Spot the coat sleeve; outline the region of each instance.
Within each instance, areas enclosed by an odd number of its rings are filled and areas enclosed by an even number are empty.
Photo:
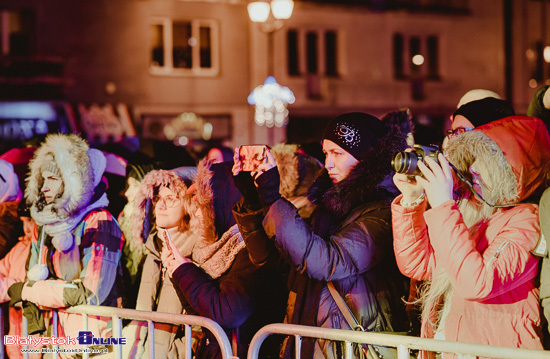
[[[217,279],[211,277],[202,269],[191,263],[184,263],[174,271],[172,279],[174,286],[178,288],[185,301],[196,311],[198,315],[207,317],[217,322],[225,328],[237,328],[248,319],[255,309],[254,292],[256,285],[256,268],[249,260],[247,250],[243,249],[237,255],[233,263],[227,272]]]
[[[423,216],[425,211],[425,202],[421,203],[415,206],[405,208],[399,204],[402,197],[400,194],[393,202],[391,206],[392,212],[393,241],[395,254],[397,263],[400,270],[405,276],[418,280],[426,280],[431,278],[432,272],[435,265],[435,259],[433,249],[430,243],[426,223]]]
[[[391,224],[389,220],[389,208],[385,208],[387,220],[378,210],[368,215],[361,215],[356,219],[342,226],[339,231],[327,238],[323,238],[314,233],[313,229],[299,215],[296,208],[286,199],[280,199],[272,204],[264,220],[264,227],[268,236],[276,239],[277,244],[298,271],[318,280],[327,281],[339,280],[354,275],[364,273],[382,261],[386,251],[391,251]]]
[[[82,268],[79,279],[71,281],[57,280],[46,280],[34,282],[31,286],[25,286],[22,293],[23,299],[45,307],[55,308],[86,304],[102,304],[112,290],[119,272],[119,265],[123,243],[124,242],[120,228],[109,212],[104,210],[91,213],[84,219],[85,223],[82,228],[80,251],[80,260]]]
[[[543,102],[544,95],[546,91],[550,86],[546,85],[538,89],[533,96],[527,110],[527,116],[532,116],[537,117],[541,119],[547,124],[550,120],[550,109],[545,108]]]
[[[264,209],[255,211],[247,210],[241,199],[233,208],[233,213],[239,228],[239,230],[246,244],[250,259],[253,264],[259,267],[264,267],[283,274],[289,272],[289,265],[278,250],[273,239],[268,237],[265,231],[262,223],[264,218]]]
[[[517,287],[533,279],[537,272],[538,261],[530,252],[537,244],[540,234],[540,229],[538,221],[538,208],[533,205],[522,205],[507,209],[505,213],[500,212],[499,223],[496,229],[490,227],[497,225],[490,222],[487,228],[478,228],[478,232],[482,232],[489,244],[481,253],[475,245],[486,239],[473,240],[456,205],[453,201],[449,201],[425,213],[425,217],[437,262],[442,264],[450,278],[454,288],[464,298],[468,300],[485,300],[500,295]]]
[[[542,260],[542,265],[540,277],[541,284],[540,285],[540,299],[543,309],[545,317],[548,323],[548,329],[550,332],[550,262],[549,253],[547,252]],[[539,203],[539,222],[541,227],[541,231],[545,241],[547,250],[550,238],[550,189],[546,189]]]
[[[24,281],[25,277],[14,276],[14,273],[24,273],[25,262],[30,244],[22,241],[19,241],[8,253],[4,258],[0,259],[0,303],[2,303],[10,300],[8,293],[8,288],[15,283]],[[16,269],[20,266],[21,270]]]

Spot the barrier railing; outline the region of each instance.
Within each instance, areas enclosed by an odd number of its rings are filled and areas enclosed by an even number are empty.
[[[209,318],[191,315],[175,314],[110,307],[104,306],[82,305],[68,308],[63,310],[63,312],[81,314],[83,318],[83,330],[87,330],[89,315],[95,316],[112,317],[113,332],[112,337],[122,337],[122,319],[127,319],[148,322],[148,338],[149,354],[150,358],[155,358],[154,337],[154,323],[164,323],[184,326],[186,350],[184,359],[192,359],[192,344],[191,346],[192,334],[191,326],[200,326],[209,330],[214,336],[218,342],[223,359],[239,359],[235,356],[233,356],[231,344],[226,334],[219,324]],[[122,346],[113,346],[115,358],[122,359]],[[22,334],[26,337],[27,329],[27,322],[23,316],[23,323]],[[89,353],[83,352],[82,354],[84,359],[89,358]],[[53,325],[54,336],[57,336],[56,329],[58,325]],[[54,319],[58,318],[55,311],[54,310]],[[23,353],[24,358],[28,358],[27,353]]]
[[[271,334],[281,334],[295,337],[295,359],[300,359],[301,337],[316,338],[344,342],[344,358],[349,359],[353,357],[353,343],[371,344],[397,348],[398,359],[410,359],[410,350],[423,350],[458,354],[460,359],[461,356],[486,357],[504,359],[550,359],[550,351],[543,351],[476,344],[463,343],[407,336],[337,329],[333,329],[287,324],[269,324],[258,331],[253,338],[248,351],[248,359],[257,359],[262,342]]]
[[[184,325],[186,348],[185,359],[192,359],[192,347],[191,343],[192,337],[192,331],[191,326],[200,326],[209,330],[215,337],[219,344],[221,353],[223,358],[232,359],[239,359],[233,355],[231,344],[226,334],[219,324],[209,318],[197,316],[178,314],[173,314],[147,311],[143,311],[103,306],[81,305],[65,309],[66,312],[81,314],[83,317],[84,328],[87,328],[88,315],[111,317],[113,325],[113,337],[122,337],[122,318],[141,321],[147,321],[148,325],[148,329],[150,357],[154,359],[154,327],[153,323],[163,323],[179,325]],[[122,359],[122,346],[117,346],[115,353],[115,358]]]

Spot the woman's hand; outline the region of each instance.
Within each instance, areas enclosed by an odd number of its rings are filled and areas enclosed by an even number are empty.
[[[168,274],[171,278],[174,271],[180,266],[185,263],[192,263],[191,260],[182,256],[175,245],[173,243],[166,240],[163,247],[161,254],[161,259],[165,268],[167,269]],[[165,246],[170,245],[170,249]]]
[[[418,199],[422,196],[423,192],[423,187],[417,182],[416,177],[412,178],[404,174],[400,173],[396,173],[393,178],[393,180],[396,186],[401,192],[403,194],[402,203],[411,203]]]
[[[269,148],[266,148],[266,153],[265,160],[257,167],[256,171],[251,172],[252,177],[256,180],[259,176],[265,172],[266,172],[275,167],[276,167],[276,163],[273,156],[270,151]]]
[[[416,176],[417,182],[423,187],[429,202],[433,208],[434,208],[449,200],[453,200],[453,175],[452,170],[448,162],[442,153],[438,154],[439,166],[431,157],[426,157],[425,160],[429,167],[429,168],[421,161],[417,164],[424,177]]]

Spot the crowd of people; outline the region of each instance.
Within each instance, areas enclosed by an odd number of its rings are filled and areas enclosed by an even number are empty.
[[[22,335],[21,324],[26,317],[29,335],[51,337],[56,324],[59,336],[77,338],[84,328],[98,338],[112,337],[112,324],[108,318],[90,315],[85,327],[81,315],[62,311],[54,323],[51,310],[86,304],[207,317],[217,322],[231,339],[235,356],[245,359],[252,336],[268,323],[286,323],[325,328],[371,331],[463,342],[543,350],[547,345],[550,316],[550,262],[545,237],[549,239],[550,180],[550,90],[545,87],[536,92],[526,117],[517,115],[511,105],[489,90],[473,90],[460,99],[449,130],[430,156],[414,147],[414,125],[410,110],[394,110],[379,118],[359,111],[338,115],[327,124],[321,139],[324,162],[309,153],[299,144],[282,144],[264,148],[260,160],[248,171],[247,159],[238,151],[221,146],[210,150],[195,164],[176,167],[148,156],[136,156],[126,165],[124,194],[126,203],[113,209],[105,154],[75,134],[50,134],[31,154],[23,182],[12,163],[0,157],[0,300],[9,303],[9,335]],[[155,323],[151,334],[146,322],[128,321],[123,329],[123,358],[147,358],[154,343],[154,358],[182,358],[190,348],[195,358],[219,358],[222,353],[211,331],[192,326],[190,342],[182,325]],[[305,337],[300,344],[301,358],[342,358],[345,349],[343,343]],[[274,335],[261,346],[260,358],[293,358],[296,350],[295,338]],[[397,358],[396,348],[367,344],[354,346],[354,358]],[[21,346],[6,345],[8,358],[22,358]],[[420,358],[454,357],[445,353],[419,352]],[[404,170],[395,164],[398,155],[409,160]],[[111,351],[111,345],[101,344],[95,347]]]

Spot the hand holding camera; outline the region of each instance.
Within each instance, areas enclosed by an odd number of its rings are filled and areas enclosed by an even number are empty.
[[[453,173],[450,165],[437,146],[430,146],[414,145],[412,149],[397,153],[392,161],[392,166],[396,172],[394,178],[394,182],[398,188],[403,194],[403,202],[410,203],[421,197],[423,189],[433,209],[448,200],[453,200]]]
[[[276,166],[274,158],[270,151],[268,146],[264,145],[244,145],[235,151],[234,160],[234,165],[232,171],[234,176],[236,176],[242,171],[250,172],[252,177],[256,179],[264,172],[265,172]]]

